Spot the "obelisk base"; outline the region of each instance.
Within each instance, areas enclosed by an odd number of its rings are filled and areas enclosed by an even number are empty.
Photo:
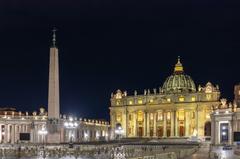
[[[58,133],[59,132],[55,133],[49,134],[47,136],[47,143],[52,144],[59,144],[61,140],[60,139],[60,132]]]

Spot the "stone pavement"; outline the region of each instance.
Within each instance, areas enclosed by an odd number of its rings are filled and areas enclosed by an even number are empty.
[[[208,143],[204,143],[198,151],[187,158],[185,159],[208,159],[209,157],[209,144]]]
[[[240,156],[238,156],[233,153],[233,150],[224,150],[223,151],[222,146],[217,146],[219,147],[214,147],[212,148],[212,152],[216,152],[219,157],[217,158],[220,159],[240,159]],[[203,145],[201,147],[198,151],[187,158],[185,159],[209,159],[209,143],[203,143]]]

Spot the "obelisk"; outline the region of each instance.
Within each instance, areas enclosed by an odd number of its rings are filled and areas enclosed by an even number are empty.
[[[58,49],[56,45],[56,30],[54,27],[53,32],[52,46],[50,48],[50,54],[49,73],[49,85],[48,104],[48,118],[51,119],[59,119],[59,111],[60,107],[59,100],[59,68]]]
[[[47,132],[48,130],[47,138],[47,142],[50,143],[60,143],[60,130],[59,126],[60,120],[59,122],[60,112],[59,90],[59,64],[58,53],[58,49],[56,45],[56,30],[54,27],[53,31],[53,35],[52,44],[50,48],[50,52],[49,71],[49,80],[48,107],[48,113]]]

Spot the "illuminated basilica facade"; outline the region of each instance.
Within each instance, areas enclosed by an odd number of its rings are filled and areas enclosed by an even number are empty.
[[[220,93],[218,85],[214,85],[209,82],[204,86],[199,86],[196,88],[195,84],[191,77],[184,73],[183,66],[179,57],[176,65],[175,65],[173,74],[166,79],[162,87],[158,89],[149,90],[144,90],[142,95],[137,93],[139,92],[134,91],[133,95],[128,95],[126,91],[117,90],[111,97],[110,115],[111,125],[112,129],[116,129],[116,125],[121,125],[124,137],[182,137],[199,136],[197,137],[211,136],[211,119],[212,107],[219,105]]]

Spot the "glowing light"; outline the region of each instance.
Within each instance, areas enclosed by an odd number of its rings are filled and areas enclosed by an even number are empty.
[[[168,100],[166,101],[171,102],[171,99],[169,98],[166,99]]]
[[[180,102],[184,102],[185,98],[183,97],[179,97],[179,100]]]
[[[49,132],[44,128],[43,128],[37,132],[41,135],[45,135]]]
[[[226,132],[222,132],[222,135],[225,136],[226,134]]]
[[[79,125],[75,122],[74,125],[76,127]]]
[[[87,138],[88,138],[88,133],[84,133],[84,137]]]
[[[207,113],[206,118],[209,119],[210,117],[209,113],[208,115]]]
[[[139,99],[138,102],[138,104],[142,104],[143,103],[142,99]]]
[[[134,103],[131,101],[129,101],[129,105],[132,105]]]

